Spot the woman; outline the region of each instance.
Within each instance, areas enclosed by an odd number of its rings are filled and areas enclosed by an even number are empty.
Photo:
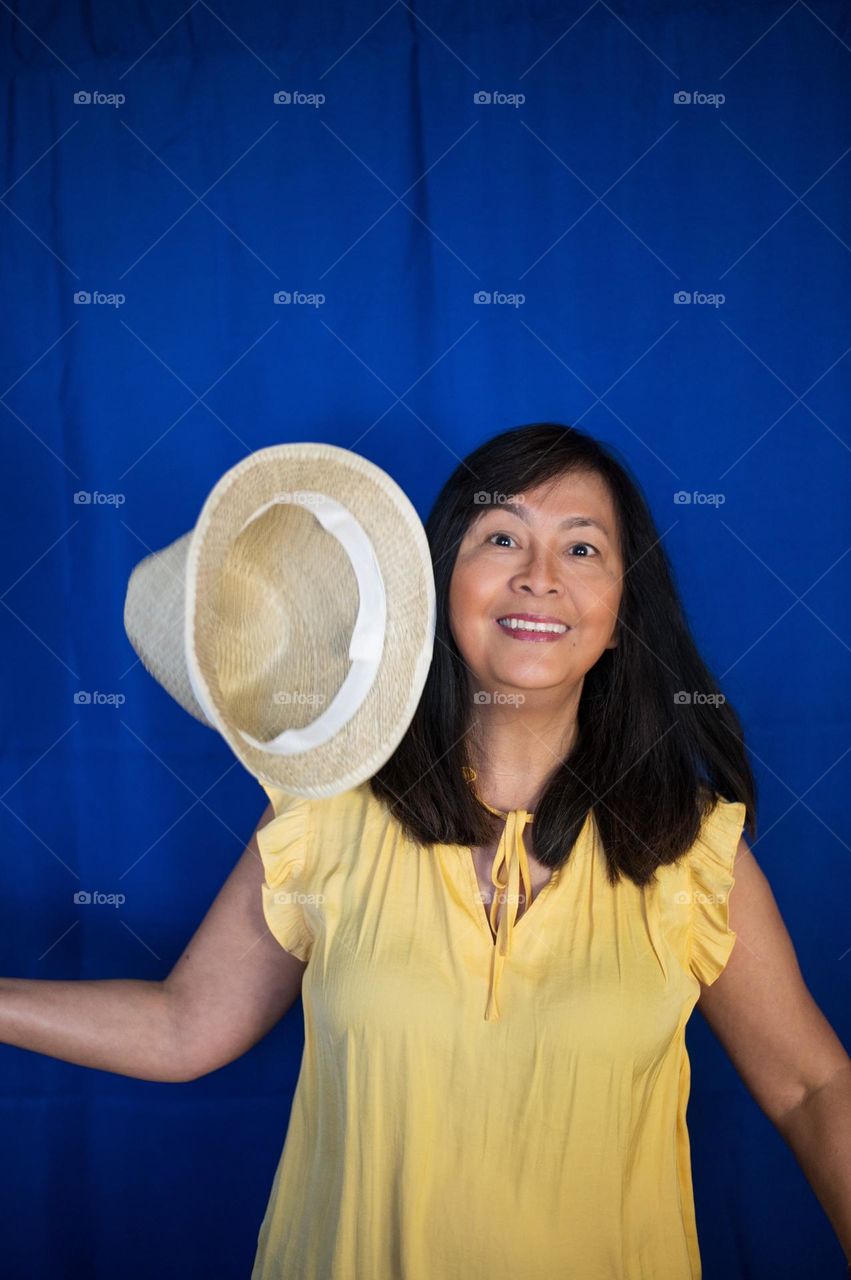
[[[415,718],[393,756],[370,782],[327,800],[303,800],[266,787],[272,805],[186,951],[165,982],[4,982],[0,1031],[5,1041],[86,1065],[149,1079],[192,1080],[231,1061],[256,1043],[302,992],[306,1047],[287,1136],[259,1239],[253,1279],[386,1278],[696,1280],[700,1275],[685,1119],[690,1074],[683,1032],[697,1002],[756,1100],[789,1143],[851,1257],[851,1060],[806,988],[771,891],[741,830],[755,834],[754,786],[737,719],[696,652],[651,515],[628,470],[591,437],[557,424],[538,424],[502,433],[469,455],[444,485],[427,524],[439,602],[434,660]]]

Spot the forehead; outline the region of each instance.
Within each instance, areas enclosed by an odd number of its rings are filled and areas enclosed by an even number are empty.
[[[508,512],[512,503],[521,504],[527,509],[531,522],[556,525],[566,517],[585,516],[600,523],[610,535],[613,541],[617,540],[617,511],[607,484],[597,473],[581,472],[577,471],[563,474],[541,485],[524,489],[519,486],[515,492],[501,496],[501,500],[484,505],[474,518],[473,525],[488,516]]]
[[[556,517],[563,514],[584,514],[601,517],[611,529],[617,514],[607,484],[597,473],[581,472],[572,472],[564,474],[545,484],[525,491],[519,500],[542,515]]]

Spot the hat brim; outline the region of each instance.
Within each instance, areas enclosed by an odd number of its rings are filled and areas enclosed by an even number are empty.
[[[358,785],[374,775],[392,755],[411,723],[431,665],[435,625],[435,587],[430,553],[424,528],[410,500],[386,472],[355,452],[321,442],[269,446],[246,457],[219,480],[206,500],[193,530],[134,570],[125,607],[125,626],[146,667],[186,710],[221,733],[245,768],[264,785],[309,798],[328,797]],[[385,587],[386,625],[383,647],[372,686],[355,712],[328,741],[302,752],[280,756],[246,742],[219,685],[214,657],[216,616],[209,604],[233,542],[253,513],[281,493],[304,488],[332,496],[348,508],[369,536]],[[156,597],[160,641],[153,645],[150,606]],[[193,690],[193,681],[201,683],[204,711]],[[175,625],[182,605],[184,630]],[[315,645],[327,644],[327,637],[317,635]]]

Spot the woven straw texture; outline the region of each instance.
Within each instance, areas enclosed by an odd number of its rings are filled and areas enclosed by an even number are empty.
[[[199,671],[216,712],[217,727],[245,767],[259,780],[296,795],[321,797],[338,793],[369,778],[389,758],[411,722],[431,662],[434,624],[434,584],[427,537],[414,507],[388,474],[361,456],[328,444],[275,445],[250,455],[224,475],[208,496],[194,530],[139,564],[131,574],[125,605],[125,629],[148,672],[191,714],[208,724],[189,681],[184,640],[186,617]],[[238,728],[266,742],[286,729],[308,725],[328,706],[349,670],[348,648],[359,605],[357,582],[345,548],[314,518],[309,504],[275,504],[240,532],[245,522],[275,495],[301,489],[326,492],[354,514],[370,537],[385,584],[387,611],[384,651],[375,682],[358,711],[328,743],[306,752],[280,757],[246,744]]]

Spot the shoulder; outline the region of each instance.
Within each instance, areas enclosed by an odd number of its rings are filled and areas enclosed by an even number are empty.
[[[295,857],[304,865],[315,865],[318,859],[341,854],[343,850],[359,844],[384,823],[393,821],[383,805],[374,797],[368,782],[328,797],[314,798],[298,797],[265,783],[261,784],[271,804],[274,817],[257,831],[257,842],[267,870],[276,871],[282,857],[288,859]]]
[[[261,782],[268,798],[273,816],[257,828],[255,835],[263,869],[262,900],[267,927],[285,949],[304,962],[309,960],[317,936],[322,931],[326,893],[339,898],[340,878],[354,875],[363,860],[352,855],[363,841],[374,807],[367,784],[327,798],[307,798],[293,795],[279,788]]]
[[[745,804],[714,795],[709,800],[695,841],[678,860],[659,869],[652,897],[661,916],[664,929],[687,971],[703,986],[711,985],[726,966],[736,940],[730,909],[739,855],[749,848],[742,836],[747,814]]]
[[[725,968],[736,940],[730,912],[731,893],[735,884],[736,864],[739,853],[749,849],[742,835],[746,817],[746,806],[741,802],[731,802],[717,796],[703,820],[698,838],[688,853],[687,862],[690,879],[690,940],[688,954],[689,968],[702,985],[711,985]]]
[[[731,888],[737,856],[741,848],[748,849],[742,835],[747,815],[745,803],[729,801],[715,794],[702,820],[698,837],[687,853],[685,858],[690,874],[699,887],[703,882],[708,889]]]

